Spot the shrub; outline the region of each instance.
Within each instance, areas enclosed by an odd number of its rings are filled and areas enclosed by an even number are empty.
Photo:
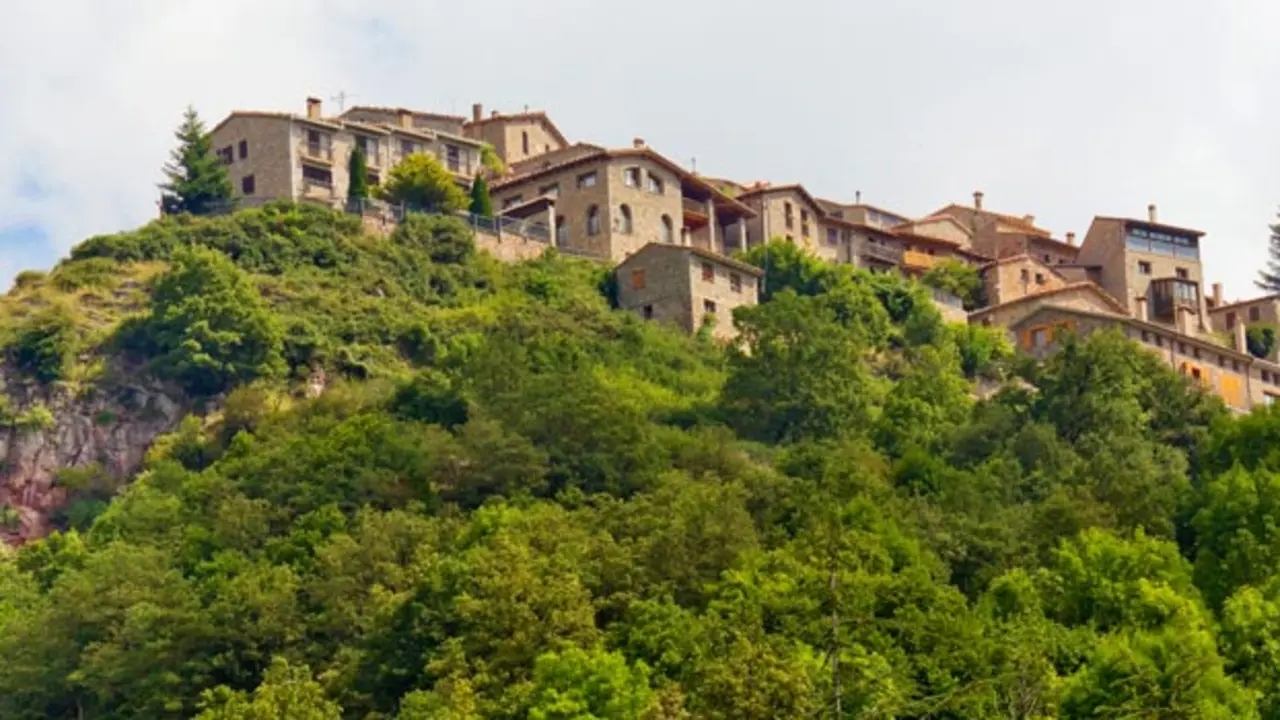
[[[381,198],[394,204],[435,211],[457,211],[467,207],[469,197],[457,184],[453,176],[433,156],[417,153],[406,158],[391,170],[386,181],[379,191]]]
[[[28,318],[18,331],[8,350],[14,364],[23,373],[43,383],[50,383],[63,379],[75,350],[76,334],[74,322],[66,311],[59,307],[51,307]]]
[[[1274,327],[1262,325],[1257,325],[1246,328],[1246,344],[1248,352],[1257,358],[1264,359],[1270,356],[1275,347],[1276,341],[1276,331]]]
[[[420,214],[410,214],[396,229],[391,238],[398,244],[419,248],[426,250],[432,262],[444,264],[459,264],[467,262],[475,255],[475,245],[473,235],[463,222],[457,218]]]

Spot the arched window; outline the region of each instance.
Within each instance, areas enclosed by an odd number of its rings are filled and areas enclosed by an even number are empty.
[[[619,207],[619,232],[626,234],[632,234],[633,228],[632,213],[628,205],[624,204]]]
[[[674,244],[674,229],[673,222],[670,216],[665,214],[661,217],[662,231],[661,242],[668,244]]]
[[[555,230],[556,245],[566,245],[568,238],[568,226],[565,217],[561,215],[556,217],[555,221],[556,225]]]
[[[600,231],[600,219],[598,206],[593,205],[588,208],[586,217],[587,233],[590,236],[598,235]]]

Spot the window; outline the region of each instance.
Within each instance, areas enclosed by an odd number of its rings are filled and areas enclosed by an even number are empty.
[[[1187,346],[1182,342],[1178,342],[1178,352],[1182,354],[1187,354]]]
[[[503,201],[502,206],[503,210],[518,205],[522,202],[522,195],[515,195],[507,198]]]
[[[785,226],[788,230],[793,228],[793,210],[791,202],[784,202],[784,216]]]
[[[597,183],[597,173],[593,171],[593,172],[586,173],[578,176],[577,181],[577,186],[580,188],[585,188],[594,187]]]
[[[830,245],[839,245],[839,233],[837,229],[833,228],[827,228],[827,243]]]
[[[1233,329],[1236,323],[1236,316],[1234,312],[1228,312],[1225,317],[1225,324],[1227,329],[1229,330]]]
[[[357,145],[364,156],[376,164],[379,152],[379,143],[378,139],[364,136],[357,136],[356,141]]]
[[[662,180],[650,172],[648,175],[648,191],[655,194],[663,194],[664,190]]]
[[[742,293],[742,285],[741,276],[735,273],[730,273],[729,278],[730,291],[737,293]]]
[[[522,131],[522,152],[526,155],[528,155],[530,151],[529,148],[529,137],[527,131]]]
[[[309,165],[304,164],[302,169],[304,180],[314,184],[328,186],[332,186],[332,174],[330,170]]]
[[[217,154],[220,160],[223,164],[230,165],[233,161],[232,146],[228,146],[218,150]]]
[[[633,224],[632,213],[628,205],[624,204],[619,207],[619,232],[626,234],[631,234],[633,230]]]
[[[1187,269],[1179,267],[1180,268],[1175,268],[1175,273],[1177,278],[1182,279],[1186,279],[1189,277]]]
[[[1142,343],[1150,343],[1150,333],[1144,329],[1142,332]]]
[[[645,269],[638,269],[631,272],[631,281],[632,289],[637,290],[645,289],[646,285]]]
[[[587,233],[590,236],[598,235],[600,231],[600,219],[598,206],[593,205],[588,208],[586,217]]]
[[[1226,366],[1226,361],[1225,356],[1219,354],[1218,358],[1218,362],[1219,366],[1225,368]]]
[[[703,306],[704,308],[704,312],[712,314],[716,313],[717,309],[716,303],[711,300],[704,300]]]
[[[1047,344],[1048,334],[1046,328],[1037,328],[1032,331],[1031,336],[1031,344],[1033,348],[1042,348]]]
[[[555,198],[558,198],[560,194],[560,188],[558,183],[545,186],[539,189],[539,195]]]
[[[662,235],[661,239],[663,243],[670,244],[674,244],[674,229],[673,222],[670,216],[664,214],[661,218],[661,229]]]
[[[701,262],[701,279],[705,282],[714,282],[714,266],[709,262]]]
[[[453,145],[446,145],[446,164],[448,169],[452,172],[459,173],[461,169],[460,156],[460,152],[458,147]]]
[[[255,179],[254,175],[247,175],[242,178],[241,187],[242,194],[247,195],[253,195],[255,192]]]
[[[415,141],[405,139],[401,141],[401,154],[405,156],[415,154],[417,151],[417,147]]]
[[[567,242],[568,236],[568,226],[563,215],[556,217],[556,229],[555,227],[556,241],[557,245],[563,245]]]
[[[641,170],[637,167],[632,167],[624,169],[624,182],[627,187],[639,188],[641,183]]]
[[[1023,285],[1029,284],[1030,279],[1030,271],[1024,268],[1020,272],[1020,279]]]
[[[238,150],[239,158],[242,159],[246,159],[248,156],[248,144],[247,140],[243,140],[239,142]]]
[[[1193,348],[1193,357],[1198,360],[1201,359],[1201,350],[1198,348]]]
[[[1043,257],[1044,262],[1047,264],[1051,262],[1051,257],[1049,254],[1045,254]]]
[[[1164,348],[1164,340],[1162,336],[1156,335],[1155,338],[1155,343],[1158,348]]]
[[[1045,276],[1041,273],[1035,273],[1035,283],[1038,285],[1045,285]]]
[[[1250,322],[1258,322],[1260,319],[1260,308],[1256,307],[1249,308],[1249,318]]]
[[[649,304],[642,307],[642,316],[646,319],[652,319],[654,312],[653,305]]]
[[[1146,261],[1138,261],[1137,265],[1138,273],[1141,275],[1152,275],[1152,268],[1150,262]]]

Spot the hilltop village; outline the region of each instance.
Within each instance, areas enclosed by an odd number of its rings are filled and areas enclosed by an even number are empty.
[[[1206,293],[1201,258],[1202,231],[1162,222],[1154,204],[1138,217],[1095,217],[1081,240],[1069,232],[1061,238],[1036,225],[1036,217],[989,210],[979,190],[968,204],[950,203],[918,219],[862,202],[817,198],[801,184],[746,183],[700,175],[677,164],[636,137],[630,147],[612,148],[569,140],[545,112],[489,113],[477,103],[470,118],[397,108],[356,106],[328,116],[320,100],[309,98],[304,113],[235,111],[211,131],[213,147],[227,166],[240,204],[282,199],[342,206],[347,197],[349,156],[357,146],[365,156],[370,186],[401,160],[417,153],[431,154],[465,187],[480,172],[489,172],[495,218],[471,218],[478,245],[508,261],[540,255],[546,248],[618,264],[620,306],[649,318],[696,330],[708,315],[728,319],[715,324],[717,338],[733,338],[732,309],[756,303],[761,271],[732,256],[775,238],[795,244],[825,261],[919,277],[941,262],[954,261],[976,268],[983,282],[982,303],[966,309],[956,297],[935,290],[934,300],[948,320],[1004,327],[1020,350],[1037,355],[1052,352],[1059,329],[1085,334],[1101,328],[1116,328],[1223,398],[1227,405],[1241,413],[1280,398],[1280,367],[1275,348],[1250,353],[1248,327],[1280,321],[1280,296],[1267,296],[1241,302],[1225,303],[1219,282]],[[362,209],[368,227],[385,229],[394,214],[372,207]],[[501,172],[487,169],[482,157],[487,146],[501,159]]]

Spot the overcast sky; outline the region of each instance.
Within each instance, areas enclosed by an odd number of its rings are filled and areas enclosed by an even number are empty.
[[[1093,215],[1145,216],[1147,203],[1158,203],[1161,221],[1205,230],[1206,277],[1226,281],[1228,297],[1246,297],[1266,253],[1267,228],[1280,202],[1280,54],[1274,50],[1280,3],[1264,0],[1172,3],[1165,0],[1030,2],[1023,0],[789,0],[785,2],[562,0],[69,0],[0,2],[0,286],[22,268],[48,268],[84,237],[137,226],[156,214],[157,183],[184,106],[193,104],[211,126],[232,109],[302,110],[307,94],[329,99],[344,89],[355,102],[468,114],[473,101],[501,110],[546,109],[571,139],[621,146],[640,135],[659,151],[706,174],[804,184],[817,195],[850,201],[859,189],[865,201],[916,216],[984,190],[988,209],[1030,215],[1058,236],[1072,230],[1082,237]]]

